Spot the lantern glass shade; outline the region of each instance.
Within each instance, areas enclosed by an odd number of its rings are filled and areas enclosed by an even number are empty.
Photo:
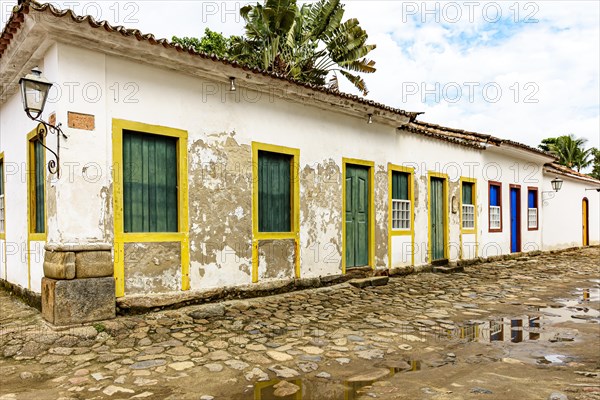
[[[557,177],[551,181],[552,189],[556,192],[557,192],[562,188],[563,180]]]
[[[31,73],[22,78],[19,82],[21,89],[21,94],[24,110],[31,119],[36,119],[43,111],[52,83],[42,76],[41,71],[37,68],[32,69]]]

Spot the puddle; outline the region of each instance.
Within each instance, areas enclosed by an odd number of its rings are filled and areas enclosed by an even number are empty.
[[[500,318],[487,321],[471,321],[464,325],[459,327],[459,339],[469,342],[475,341],[484,342],[507,342],[518,343],[530,341],[549,340],[556,336],[555,332],[544,328],[544,318],[541,316],[522,316],[514,318]]]
[[[566,360],[568,357],[564,355],[554,354],[545,355],[542,359],[538,360],[538,363],[543,364],[563,364],[567,361]]]
[[[373,379],[361,381],[346,381],[342,382],[333,380],[326,380],[317,378],[313,379],[281,380],[274,380],[263,382],[258,382],[254,385],[252,395],[247,399],[262,400],[299,400],[303,398],[325,398],[333,400],[354,400],[364,395],[364,389],[376,382],[390,377],[400,373],[409,373],[415,371],[420,371],[424,366],[420,360],[411,360],[407,362],[409,368],[384,368],[389,370],[388,374],[378,379]],[[296,392],[284,395],[284,390],[280,384],[282,382],[289,382],[291,385],[284,384],[286,389],[296,390]]]
[[[512,317],[501,317],[488,320],[473,320],[453,327],[448,320],[448,326],[442,325],[428,331],[438,339],[457,339],[464,342],[485,342],[489,343],[500,342],[512,343],[573,341],[574,337],[566,335],[552,325],[564,322],[591,323],[600,323],[600,312],[594,308],[592,303],[600,301],[600,280],[591,280],[594,287],[577,289],[575,300],[560,300],[548,307],[536,308],[535,314]],[[299,400],[305,398],[319,398],[337,400],[354,400],[368,394],[369,386],[398,374],[419,371],[426,366],[419,360],[409,360],[403,368],[390,368],[384,365],[374,365],[385,373],[385,369],[390,370],[386,375],[362,381],[341,381],[333,379],[307,378],[292,380],[274,380],[256,383],[253,387],[249,386],[247,399],[262,400]],[[532,357],[540,365],[563,365],[573,360],[569,356],[558,354],[543,354]],[[366,374],[365,378],[375,376]]]
[[[600,302],[600,287],[595,287],[591,288],[577,288],[578,299],[574,300],[558,300],[559,306],[553,306],[542,308],[536,309],[545,315],[545,317],[553,323],[570,322],[600,322],[600,311],[592,307],[591,303]]]

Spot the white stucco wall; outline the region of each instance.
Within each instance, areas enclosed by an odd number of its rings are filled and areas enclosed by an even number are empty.
[[[8,98],[0,107],[0,151],[4,152],[5,180],[5,208],[6,222],[5,231],[6,241],[5,245],[6,253],[5,257],[0,257],[0,262],[4,271],[2,277],[8,281],[36,292],[41,292],[41,280],[43,276],[44,242],[40,241],[28,241],[28,230],[27,181],[29,177],[27,162],[28,141],[27,135],[38,125],[27,117],[23,109],[20,93],[18,92]],[[48,49],[39,66],[49,80],[56,81],[58,65],[57,46],[53,46]],[[46,201],[51,196],[48,189],[52,188],[54,180],[44,165],[47,176],[46,187]],[[51,214],[46,206],[46,231],[48,232],[55,227]],[[56,103],[48,101],[43,117],[46,121],[56,107]],[[49,134],[46,140],[48,147],[55,148],[55,136]],[[47,155],[47,161],[51,160]]]
[[[551,186],[551,180],[557,177],[557,174],[544,173],[543,179],[544,185],[544,190],[549,192],[544,194],[544,200],[542,204],[544,219],[542,231],[543,235],[543,250],[552,250],[564,248],[582,246],[583,242],[582,215],[582,202],[584,198],[588,198],[589,226],[589,245],[600,245],[600,194],[595,190],[585,190],[599,188],[600,185],[560,175],[563,180],[563,185],[559,192],[553,192]]]
[[[249,187],[252,178],[251,143],[258,142],[300,149],[300,244],[301,278],[341,274],[342,240],[342,157],[375,162],[375,267],[388,268],[388,163],[415,168],[414,265],[428,264],[428,171],[447,174],[449,179],[449,259],[454,260],[510,253],[510,229],[509,188],[511,184],[521,186],[521,217],[522,251],[528,251],[577,245],[576,227],[565,237],[563,227],[552,215],[565,215],[561,210],[576,199],[580,220],[582,184],[568,181],[555,199],[542,206],[541,192],[549,187],[549,178],[542,175],[542,159],[522,153],[491,147],[484,151],[426,137],[377,122],[368,125],[365,118],[359,118],[249,90],[240,84],[234,94],[225,85],[99,53],[59,44],[49,51],[42,69],[47,77],[57,84],[47,111],[54,112],[68,137],[61,147],[62,177],[48,184],[47,198],[56,204],[48,215],[48,242],[65,244],[114,243],[112,190],[119,177],[112,171],[113,157],[112,126],[114,118],[185,130],[188,134],[188,171],[190,178],[190,283],[193,290],[251,283],[251,227],[247,226],[251,213],[251,191],[242,191],[242,200],[232,195],[237,188],[231,182]],[[18,93],[2,105],[0,152],[5,151],[7,230],[7,280],[39,292],[42,273],[43,243],[33,243],[40,253],[31,258],[28,274],[26,184],[21,174],[26,155],[26,134],[35,126],[24,116]],[[477,234],[462,234],[460,227],[460,182],[461,178],[476,178]],[[490,233],[488,229],[488,180],[502,182],[502,232]],[[396,236],[391,239],[392,267],[412,265],[411,236]],[[528,231],[527,226],[527,190],[529,186],[539,188],[539,226],[544,226],[542,247],[542,230]],[[590,203],[590,239],[593,244],[599,241],[597,192],[586,192]],[[94,115],[94,130],[73,129],[67,126],[69,112]],[[282,272],[270,276],[266,258],[262,258],[258,270],[259,281],[286,277]],[[213,200],[230,208],[225,211],[211,209],[207,203]],[[180,271],[175,275],[164,275],[179,284],[182,278]],[[10,170],[11,163],[17,164],[17,173]],[[55,145],[55,137],[49,136],[49,145]],[[211,257],[197,256],[201,253],[211,253]]]
[[[537,161],[507,154],[501,149],[490,147],[484,154],[484,161],[481,170],[483,184],[478,189],[480,197],[480,211],[483,218],[480,218],[481,236],[480,256],[485,257],[510,253],[511,234],[510,227],[510,185],[520,186],[521,236],[521,252],[541,250],[541,229],[528,231],[527,222],[527,195],[529,187],[538,188],[538,210],[539,226],[542,226],[544,216],[541,210],[542,174],[543,164]],[[489,181],[501,182],[502,210],[502,232],[489,232],[488,208],[489,204],[489,191],[488,187]]]

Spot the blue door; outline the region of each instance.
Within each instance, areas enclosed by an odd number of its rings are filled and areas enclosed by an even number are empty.
[[[520,188],[510,187],[510,208],[511,246],[511,252],[519,252],[521,247],[520,232]]]

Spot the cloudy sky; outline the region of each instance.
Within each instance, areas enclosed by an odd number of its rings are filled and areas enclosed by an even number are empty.
[[[588,146],[600,147],[600,1],[506,1],[490,2],[468,1],[389,1],[355,0],[346,2],[345,18],[356,17],[369,34],[369,42],[378,46],[369,56],[377,62],[378,72],[365,77],[370,91],[368,98],[410,111],[425,111],[422,120],[452,127],[493,134],[535,146],[544,138],[570,133],[588,139]],[[71,7],[77,14],[88,14],[115,24],[138,28],[145,33],[154,33],[157,37],[186,36],[201,36],[205,27],[226,34],[239,34],[243,32],[243,24],[237,12],[247,2],[227,1],[52,1],[61,8]],[[3,25],[16,1],[0,0]],[[342,85],[343,90],[352,92],[350,85]]]

